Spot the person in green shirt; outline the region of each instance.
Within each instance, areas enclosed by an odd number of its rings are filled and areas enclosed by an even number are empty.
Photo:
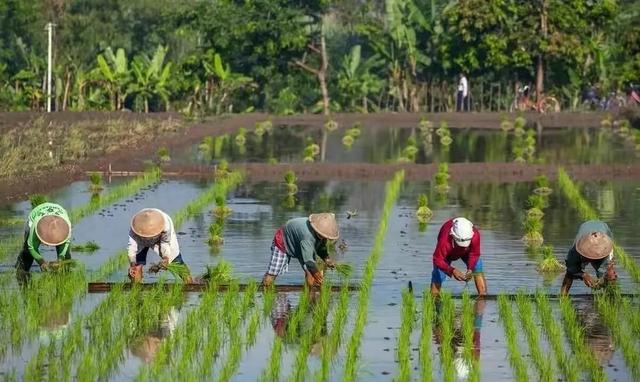
[[[614,282],[617,278],[614,268],[613,255],[613,247],[612,232],[607,224],[598,220],[590,220],[581,224],[572,247],[569,251],[565,260],[566,266],[566,273],[561,288],[561,295],[567,295],[575,279],[583,280],[586,286],[594,288],[601,284],[600,280],[607,282]],[[596,273],[596,278],[594,278],[584,271],[587,264],[591,264]]]
[[[323,273],[316,263],[316,257],[320,257],[328,267],[332,268],[336,265],[329,257],[327,246],[328,240],[337,240],[339,236],[338,224],[333,213],[312,214],[307,218],[295,218],[290,220],[282,227],[276,231],[271,248],[271,259],[268,269],[263,278],[262,285],[267,286],[273,284],[276,277],[288,271],[288,265],[292,257],[298,260],[305,274],[305,281],[310,286],[320,285],[323,281]]]
[[[33,263],[35,260],[43,271],[49,269],[49,263],[45,261],[39,250],[41,244],[56,247],[57,256],[59,260],[67,260],[71,258],[70,250],[71,232],[71,224],[66,210],[58,204],[48,202],[36,206],[30,213],[26,223],[23,248],[17,259],[16,268],[19,274],[19,279],[21,279],[20,274],[27,276]]]

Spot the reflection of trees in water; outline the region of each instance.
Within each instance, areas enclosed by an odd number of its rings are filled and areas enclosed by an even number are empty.
[[[597,312],[594,301],[590,300],[580,300],[574,299],[573,302],[580,324],[584,329],[584,337],[587,344],[597,357],[601,364],[610,361],[615,350],[614,348],[610,329],[604,324],[600,316]]]

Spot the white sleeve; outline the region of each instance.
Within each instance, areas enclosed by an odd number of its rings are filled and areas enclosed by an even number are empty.
[[[138,244],[136,240],[130,235],[129,234],[128,249],[128,254],[129,262],[134,264],[136,260],[136,256],[138,252]]]
[[[175,230],[172,219],[167,215],[165,213],[165,229],[163,233],[161,238],[159,252],[162,257],[166,257],[171,263],[180,253],[180,251],[176,233]]]
[[[468,82],[465,76],[461,81],[462,82],[463,90],[463,96],[466,97],[468,93]]]

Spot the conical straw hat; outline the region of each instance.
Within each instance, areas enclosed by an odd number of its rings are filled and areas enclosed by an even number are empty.
[[[335,240],[339,238],[339,231],[337,222],[335,218],[335,214],[331,213],[319,213],[317,214],[312,214],[309,216],[309,220],[312,227],[319,235],[327,239],[331,240]]]
[[[579,254],[588,259],[597,260],[602,259],[610,255],[613,249],[613,244],[611,239],[605,234],[601,232],[592,232],[592,233],[584,235],[576,242],[576,249]]]
[[[50,246],[56,246],[61,244],[69,238],[71,228],[68,222],[62,217],[55,215],[46,215],[39,219],[36,226],[36,234],[41,242]]]
[[[132,220],[131,227],[132,231],[137,235],[143,238],[152,238],[161,234],[164,229],[165,223],[162,213],[158,209],[145,208],[135,214]]]

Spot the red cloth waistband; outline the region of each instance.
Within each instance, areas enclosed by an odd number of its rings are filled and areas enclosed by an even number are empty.
[[[278,229],[277,229],[274,236],[274,242],[277,248],[282,251],[286,253],[286,246],[285,246],[283,229],[282,227]]]

